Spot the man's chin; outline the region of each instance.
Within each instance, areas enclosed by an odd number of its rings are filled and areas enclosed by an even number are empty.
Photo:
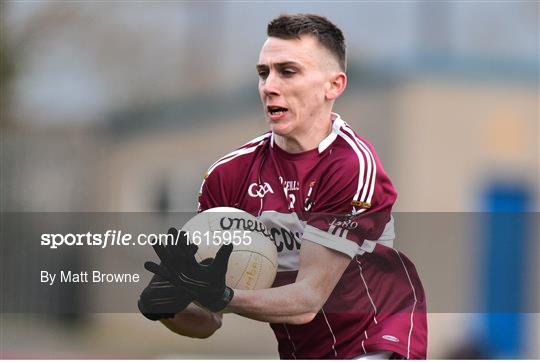
[[[277,135],[284,137],[288,136],[291,133],[292,129],[292,128],[287,125],[276,123],[270,123],[270,127],[271,131]]]

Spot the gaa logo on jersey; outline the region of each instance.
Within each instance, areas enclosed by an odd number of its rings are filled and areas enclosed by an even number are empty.
[[[268,193],[274,193],[274,192],[270,185],[266,182],[264,182],[264,184],[253,183],[249,186],[248,191],[249,196],[262,198]]]

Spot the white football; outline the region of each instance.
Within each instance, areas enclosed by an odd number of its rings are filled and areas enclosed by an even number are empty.
[[[198,250],[195,256],[199,262],[209,258],[214,258],[218,250],[223,243],[233,243],[233,249],[229,259],[228,268],[226,276],[226,284],[233,289],[246,289],[250,290],[268,288],[273,284],[277,270],[277,250],[274,243],[270,239],[265,225],[251,214],[239,209],[228,207],[219,207],[210,209],[198,214],[188,221],[182,228],[188,235],[190,242],[198,245]]]

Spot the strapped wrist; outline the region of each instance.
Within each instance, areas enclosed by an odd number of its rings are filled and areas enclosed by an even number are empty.
[[[207,300],[203,301],[199,300],[200,303],[211,312],[218,312],[224,309],[230,302],[234,296],[234,292],[232,288],[225,286],[222,295],[218,299],[214,299],[210,301]]]

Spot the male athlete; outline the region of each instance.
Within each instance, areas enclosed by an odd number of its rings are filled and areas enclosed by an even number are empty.
[[[176,333],[193,337],[208,337],[221,326],[221,313],[230,312],[270,323],[278,340],[280,357],[286,359],[426,358],[427,338],[426,308],[423,289],[414,266],[404,255],[393,248],[394,226],[391,210],[397,195],[372,146],[354,132],[338,114],[332,112],[334,102],[344,91],[347,84],[345,42],[341,31],[324,17],[309,14],[281,15],[269,23],[267,30],[268,38],[262,48],[256,68],[259,76],[259,92],[270,131],[225,156],[211,166],[202,185],[199,200],[199,211],[220,206],[236,207],[255,215],[266,224],[279,253],[278,274],[273,288],[260,290],[234,290],[225,285],[224,276],[231,247],[223,246],[213,262],[202,265],[194,261],[195,247],[183,245],[179,248],[161,247],[155,248],[163,264],[147,263],[145,267],[156,274],[139,299],[139,309],[150,319],[159,320]],[[172,228],[171,233],[178,237],[178,232]]]

